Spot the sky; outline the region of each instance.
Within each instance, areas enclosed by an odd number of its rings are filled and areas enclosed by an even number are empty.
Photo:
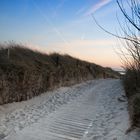
[[[98,27],[93,19],[92,14],[100,24],[102,26],[109,31],[116,33],[120,33],[120,28],[117,21],[118,16],[120,20],[123,18],[119,8],[115,0],[0,0],[0,43],[3,43],[11,41],[24,44],[31,48],[39,50],[46,53],[58,52],[64,54],[68,54],[83,60],[89,61],[107,67],[120,68],[122,64],[117,53],[117,48],[119,44],[116,38],[106,33]]]

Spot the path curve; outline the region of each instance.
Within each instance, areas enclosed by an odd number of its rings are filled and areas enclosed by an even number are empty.
[[[124,97],[124,93],[122,85],[120,80],[109,79],[105,80],[98,80],[90,82],[89,83],[86,88],[86,91],[76,98],[48,115],[44,116],[43,118],[21,130],[17,130],[7,137],[5,140],[39,140],[137,140],[137,136],[130,134],[126,135],[125,132],[129,126],[129,119],[127,109],[127,102]],[[123,102],[119,100],[121,98]]]

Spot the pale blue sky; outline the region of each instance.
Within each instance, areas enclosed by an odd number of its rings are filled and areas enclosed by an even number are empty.
[[[116,12],[120,19],[122,19],[121,13],[117,5],[116,0],[0,0],[0,42],[10,41],[12,40],[18,43],[26,44],[30,47],[43,51],[48,52],[54,52],[67,53],[76,57],[93,62],[103,65],[103,66],[120,67],[120,61],[113,48],[116,47],[117,43],[116,39],[111,36],[107,34],[103,31],[97,26],[92,18],[91,14],[93,14],[101,25],[108,30],[115,33],[118,32],[119,34],[119,27],[116,18]]]

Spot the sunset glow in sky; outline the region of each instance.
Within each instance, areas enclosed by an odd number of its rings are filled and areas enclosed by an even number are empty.
[[[18,43],[26,44],[30,47],[40,50],[44,52],[55,52],[66,53],[76,57],[82,59],[99,64],[105,66],[110,66],[114,68],[119,68],[121,65],[120,60],[116,53],[116,49],[118,44],[117,39],[107,34],[98,27],[95,23],[91,15],[93,13],[95,17],[102,26],[108,30],[115,33],[119,33],[120,28],[118,24],[116,16],[118,16],[121,20],[122,16],[120,11],[115,0],[0,0],[0,42],[10,41],[12,40]]]

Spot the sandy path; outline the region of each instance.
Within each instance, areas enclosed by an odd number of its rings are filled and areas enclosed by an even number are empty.
[[[122,97],[124,93],[120,80],[106,79],[108,80],[98,80],[87,82],[86,84],[82,84],[78,86],[71,87],[66,93],[71,92],[67,97],[72,98],[67,104],[61,106],[56,109],[51,113],[45,113],[41,116],[39,113],[38,115],[40,119],[34,122],[27,125],[20,129],[14,129],[17,127],[13,127],[13,131],[10,132],[5,138],[5,140],[25,140],[23,139],[32,140],[138,140],[138,135],[135,133],[131,133],[126,136],[125,132],[129,126],[129,122],[127,108],[127,104],[126,99]],[[58,97],[62,104],[62,100],[66,100],[66,99]],[[121,102],[117,99],[122,98],[125,102]],[[45,110],[45,108],[40,108],[41,112]],[[55,101],[56,106],[60,106]],[[23,118],[23,120],[17,120],[20,121],[25,122]],[[42,104],[44,103],[39,103]]]

